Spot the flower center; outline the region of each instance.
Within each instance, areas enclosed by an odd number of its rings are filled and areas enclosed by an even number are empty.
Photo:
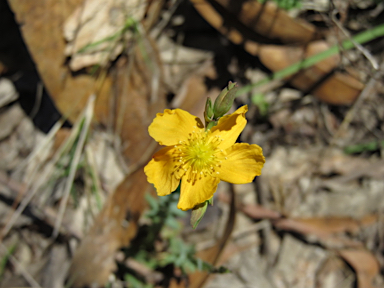
[[[187,173],[187,181],[195,181],[209,175],[216,176],[220,173],[216,171],[216,168],[221,166],[221,158],[219,154],[222,150],[217,147],[223,139],[219,136],[212,137],[211,132],[209,131],[200,130],[191,132],[187,141],[179,141],[179,144],[175,145],[175,149],[173,161],[176,162],[175,168],[175,172]]]
[[[188,147],[186,147],[185,152],[185,160],[188,161],[193,168],[198,171],[204,170],[207,166],[211,166],[211,162],[213,162],[214,154],[216,149],[212,143],[206,141],[205,137],[190,140]]]

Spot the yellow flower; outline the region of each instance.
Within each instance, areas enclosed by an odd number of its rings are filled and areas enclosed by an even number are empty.
[[[247,106],[243,106],[232,114],[222,117],[212,129],[206,131],[200,119],[181,109],[171,110],[167,109],[162,113],[158,113],[149,128],[149,134],[161,145],[167,146],[154,154],[153,158],[144,169],[149,182],[155,185],[158,196],[165,196],[175,191],[181,181],[181,191],[178,208],[182,210],[189,210],[211,198],[215,191],[220,180],[236,184],[242,184],[252,182],[256,175],[260,175],[265,159],[259,146],[242,143],[234,143],[246,124],[245,114],[248,110]]]

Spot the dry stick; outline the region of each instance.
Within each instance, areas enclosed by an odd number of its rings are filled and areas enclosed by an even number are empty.
[[[28,272],[17,260],[9,251],[5,245],[1,242],[0,243],[0,248],[7,254],[9,259],[12,264],[18,268],[21,274],[31,287],[37,287],[41,288],[41,287],[37,281],[33,278],[31,274],[28,273]]]
[[[61,202],[58,215],[52,235],[52,238],[56,238],[58,236],[59,230],[64,214],[67,204],[70,193],[77,168],[81,155],[90,124],[93,116],[94,106],[96,96],[94,94],[90,96],[88,101],[84,115],[84,121],[83,126],[81,130],[77,146],[76,147],[72,162],[71,162],[69,175],[66,182],[64,192],[64,197]]]

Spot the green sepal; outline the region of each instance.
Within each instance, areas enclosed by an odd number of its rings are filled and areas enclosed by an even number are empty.
[[[210,200],[205,201],[205,202],[195,206],[192,211],[190,222],[190,223],[194,230],[198,225],[202,219],[204,215],[205,214]]]
[[[214,112],[212,102],[210,98],[208,96],[205,106],[204,116],[206,124],[213,120],[214,114]]]

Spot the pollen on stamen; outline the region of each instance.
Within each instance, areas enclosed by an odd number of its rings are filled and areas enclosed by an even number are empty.
[[[220,172],[216,172],[216,174],[220,174]]]

